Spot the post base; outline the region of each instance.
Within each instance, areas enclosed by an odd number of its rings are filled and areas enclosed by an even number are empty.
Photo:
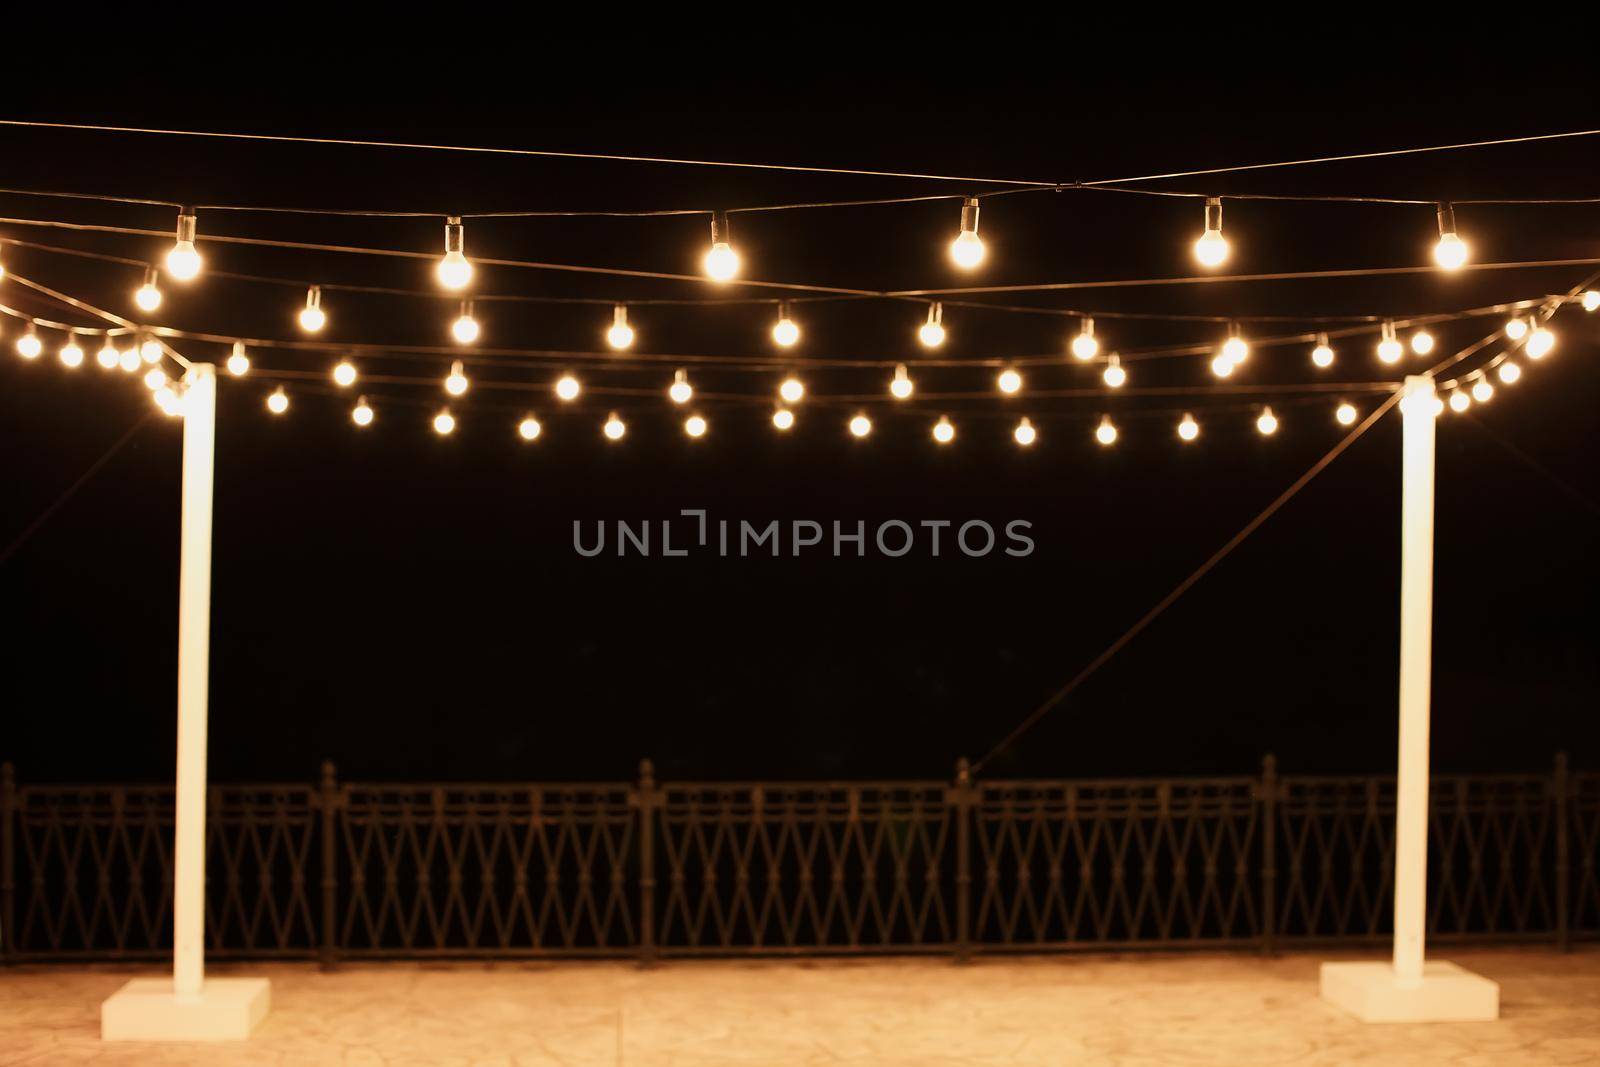
[[[174,993],[171,978],[143,978],[131,980],[101,1004],[101,1038],[107,1041],[195,1042],[245,1040],[268,1013],[270,1001],[270,980],[263,978],[207,977],[198,997],[179,999]]]
[[[1367,1023],[1403,1022],[1492,1021],[1498,1018],[1499,993],[1498,984],[1447,961],[1424,962],[1422,982],[1408,985],[1399,983],[1391,963],[1378,961],[1322,962],[1320,972],[1320,997]]]

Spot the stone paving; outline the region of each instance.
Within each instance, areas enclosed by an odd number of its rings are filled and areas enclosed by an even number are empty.
[[[711,1067],[863,1064],[875,1067],[1097,1064],[1131,1067],[1366,1064],[1375,1067],[1452,1064],[1494,1067],[1600,1064],[1600,948],[1563,955],[1547,950],[1459,951],[1440,954],[1502,983],[1502,1019],[1494,1023],[1368,1026],[1344,1016],[1317,998],[1317,962],[1342,955],[1137,955],[991,959],[960,967],[942,960],[672,962],[647,971],[624,963],[372,965],[323,974],[307,964],[218,967],[217,973],[264,975],[273,979],[272,1013],[249,1042],[218,1046],[105,1044],[98,1037],[98,1003],[141,969],[28,967],[0,970],[0,1066],[81,1064],[231,1067],[435,1067]]]

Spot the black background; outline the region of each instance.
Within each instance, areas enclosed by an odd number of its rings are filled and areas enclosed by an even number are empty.
[[[880,415],[869,443],[848,440],[845,408],[808,404],[793,435],[773,434],[761,405],[711,408],[712,434],[691,444],[663,400],[594,401],[571,413],[474,389],[447,441],[428,430],[429,406],[384,405],[368,432],[350,427],[346,400],[300,392],[282,421],[263,411],[264,381],[221,382],[215,526],[211,754],[216,779],[307,778],[325,756],[348,778],[626,778],[649,755],[663,778],[940,776],[986,750],[1337,441],[1330,400],[1278,406],[1283,429],[1262,440],[1244,410],[1207,412],[1201,442],[1179,447],[1171,401],[988,401],[962,409],[959,445],[936,451],[925,434],[936,405]],[[111,86],[17,71],[4,110],[9,117],[760,161],[1068,181],[1595,127],[1594,86],[1554,64],[1548,79],[1331,76],[1299,45],[1235,45],[1234,81],[1196,80],[1202,53],[1046,39],[1034,48],[954,31],[935,37],[653,40],[553,34],[499,64],[455,52],[243,49],[196,55],[188,73],[137,63]],[[1398,424],[1386,419],[987,773],[1000,776],[1242,772],[1273,751],[1287,770],[1381,770],[1393,766],[1398,598]],[[1597,319],[1568,309],[1557,354],[1472,417],[1440,421],[1433,752],[1444,769],[1539,769],[1559,747],[1595,765],[1600,667],[1595,651]],[[0,750],[27,780],[162,779],[172,764],[180,426],[154,419],[0,570],[5,619]],[[967,190],[965,184],[0,128],[5,185],[211,202],[438,211],[705,207]],[[732,520],[1028,519],[1038,548],[1030,558],[579,559],[571,546],[573,520],[670,518],[689,506]],[[984,208],[988,283],[1190,275],[1197,202],[1070,191],[1000,198]],[[149,407],[142,388],[119,375],[15,359],[8,340],[0,371],[5,540],[18,533]],[[735,235],[750,276],[871,288],[960,285],[944,254],[958,209],[938,203],[739,216]],[[1238,315],[1419,314],[1562,292],[1585,275],[1568,269],[1026,294],[1012,301],[1078,309]],[[1345,193],[1442,199],[1595,195],[1600,140],[1591,139],[1175,180],[1158,186],[1209,193]],[[1226,212],[1239,273],[1424,264],[1435,234],[1432,207],[1236,202]],[[503,220],[469,225],[469,254],[692,273],[705,240],[704,218]],[[985,389],[990,370],[916,370],[916,306],[872,301],[804,307],[806,356],[907,359],[923,388]],[[1600,256],[1600,206],[1521,206],[1459,211],[1478,262]],[[206,278],[169,296],[157,322],[233,335],[292,337],[296,290]],[[771,308],[636,310],[643,352],[765,354]],[[429,288],[429,263],[205,244],[211,267],[320,281]],[[201,231],[433,250],[438,221],[201,213]],[[439,343],[450,311],[444,300],[328,294],[331,341]],[[479,310],[488,343],[589,351],[605,325],[604,307],[500,304]],[[975,359],[1059,351],[1071,320],[951,309],[949,355]],[[130,269],[9,246],[10,270],[132,315]],[[631,298],[701,295],[688,284],[481,268],[480,291]],[[4,215],[168,228],[170,210],[3,196]],[[0,225],[0,236],[156,259],[163,241]],[[1102,319],[1101,332],[1128,349],[1211,337],[1210,326]],[[1250,381],[1299,381],[1314,373],[1301,346],[1258,351]],[[1208,381],[1203,359],[1133,363],[1133,385]],[[814,392],[876,392],[882,370],[810,372]],[[1331,374],[1354,382],[1395,376],[1352,341]],[[773,376],[695,371],[699,388],[767,394]],[[1093,372],[1066,362],[1031,373],[1030,386],[1093,384]],[[546,417],[546,436],[529,448],[511,430],[523,405]],[[590,382],[666,386],[668,370],[587,374]],[[259,351],[258,365],[324,369],[327,356]],[[597,425],[612,405],[630,416],[627,440],[607,447]],[[1100,410],[1116,412],[1124,439],[1105,451],[1090,436]],[[1020,412],[1041,425],[1039,446],[1020,452],[1007,433]],[[4,282],[0,300],[55,318],[58,307]],[[372,361],[363,368],[443,374],[439,363]],[[1450,350],[1484,332],[1475,322],[1438,331]],[[547,381],[547,363],[498,376]]]

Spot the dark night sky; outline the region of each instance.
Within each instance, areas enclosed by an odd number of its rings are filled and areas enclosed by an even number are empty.
[[[262,410],[263,382],[222,382],[215,537],[211,759],[217,779],[308,778],[326,756],[349,778],[619,778],[650,755],[664,778],[946,776],[958,755],[978,756],[1336,442],[1330,403],[1278,405],[1284,429],[1263,441],[1242,411],[1211,415],[1198,447],[1178,447],[1167,400],[975,405],[956,449],[936,451],[925,436],[935,405],[884,417],[865,446],[843,435],[844,409],[807,409],[791,438],[776,437],[761,406],[712,409],[713,435],[691,446],[662,400],[631,400],[629,438],[606,448],[596,429],[606,406],[546,415],[546,438],[526,448],[511,433],[515,412],[480,391],[455,407],[462,428],[443,442],[427,428],[427,408],[384,407],[369,433],[350,427],[346,400],[303,395],[281,422]],[[961,91],[842,54],[825,88],[739,48],[715,84],[664,58],[631,64],[633,81],[579,79],[579,57],[474,80],[458,102],[420,85],[370,86],[347,61],[302,56],[300,81],[253,90],[239,77],[200,99],[151,82],[116,98],[19,88],[5,116],[751,160],[1070,180],[1597,126],[1592,85],[1503,81],[1447,91],[1368,81],[1301,91],[1276,70],[1237,85],[1134,84],[1058,63]],[[1381,423],[989,772],[998,776],[1246,772],[1271,750],[1288,770],[1381,770],[1393,767],[1398,583],[1398,424]],[[1559,353],[1474,417],[1440,422],[1434,752],[1442,769],[1541,769],[1564,746],[1580,767],[1600,764],[1597,529],[1599,500],[1600,318],[1560,315]],[[154,420],[0,571],[9,634],[0,673],[1,751],[26,779],[159,779],[170,773],[175,665],[179,426]],[[0,129],[5,185],[200,201],[435,210],[708,206],[965,190],[924,182]],[[580,559],[570,547],[573,520],[670,518],[693,506],[732,520],[1028,519],[1038,546],[1031,558]],[[1196,202],[1069,192],[1001,198],[983,209],[992,283],[1188,275]],[[136,382],[15,359],[8,338],[0,367],[5,541],[59,495],[149,404]],[[735,234],[752,276],[875,288],[960,284],[943,255],[957,207],[940,203],[738,217]],[[1572,269],[1024,295],[1017,303],[1200,314],[1421,314],[1564,291],[1584,276]],[[1315,192],[1449,198],[1595,195],[1600,138],[1584,141],[1190,179],[1170,185],[1217,194]],[[1238,273],[1425,263],[1435,221],[1429,207],[1237,202],[1226,213]],[[469,254],[673,271],[694,270],[704,219],[510,220],[469,226]],[[1459,212],[1480,262],[1600,255],[1600,208],[1504,207]],[[161,323],[228,334],[291,337],[296,291],[211,278],[168,296]],[[869,301],[806,307],[807,355],[915,360],[916,306]],[[641,348],[654,352],[764,353],[770,309],[639,309]],[[438,221],[210,214],[205,232],[433,250]],[[209,245],[214,269],[427,289],[427,264]],[[331,341],[436,343],[448,316],[445,301],[330,293]],[[501,304],[479,312],[497,342],[562,349],[594,348],[604,308]],[[1056,350],[1065,320],[952,310],[949,355],[968,359]],[[129,269],[8,247],[9,269],[131,314]],[[482,269],[480,290],[628,298],[698,295],[684,284]],[[167,227],[168,210],[2,196],[4,215]],[[161,241],[0,225],[0,236],[154,258]],[[1210,337],[1210,326],[1101,320],[1127,348]],[[1303,346],[1257,352],[1251,381],[1297,381],[1311,374]],[[1207,381],[1203,360],[1136,364],[1138,385]],[[816,392],[879,390],[878,369],[809,373]],[[1335,376],[1380,378],[1368,343],[1346,344]],[[922,388],[978,389],[989,371],[928,369]],[[768,377],[704,371],[699,388],[765,392]],[[1030,386],[1089,384],[1093,373],[1068,362],[1032,373]],[[1016,413],[1036,416],[1042,441],[1022,454],[1005,433]],[[1118,413],[1124,440],[1108,452],[1089,437],[1101,409]],[[258,353],[262,365],[322,369],[326,356]],[[0,299],[43,316],[56,309],[5,282]],[[586,377],[665,388],[666,370]],[[435,363],[367,361],[365,369],[443,374]],[[1468,323],[1439,331],[1456,348],[1484,332]],[[546,368],[499,372],[542,381]]]

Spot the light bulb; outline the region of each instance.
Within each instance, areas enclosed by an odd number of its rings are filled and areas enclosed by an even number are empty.
[[[357,379],[358,375],[356,367],[348,360],[342,360],[333,368],[332,378],[336,385],[343,387],[347,387],[353,384]]]
[[[1199,425],[1190,413],[1185,412],[1177,427],[1177,433],[1182,441],[1191,442],[1197,439],[1200,431]]]
[[[1095,430],[1095,437],[1099,444],[1106,446],[1114,444],[1118,437],[1118,430],[1106,414]]]
[[[351,413],[352,420],[357,426],[365,427],[371,424],[374,418],[374,411],[363,395],[358,400]]]
[[[707,419],[697,414],[688,417],[684,423],[684,430],[689,437],[697,439],[705,434],[708,428]]]
[[[118,358],[118,365],[121,370],[128,373],[136,372],[143,364],[138,346],[134,345],[122,351]]]
[[[154,364],[159,362],[163,355],[163,347],[161,343],[153,338],[146,338],[139,346],[139,352],[144,364]]]
[[[158,276],[154,268],[148,268],[143,283],[135,292],[134,299],[136,305],[141,311],[152,312],[159,308],[162,301],[162,294],[158,286]]]
[[[480,327],[473,314],[471,301],[463,301],[460,307],[459,315],[452,324],[451,329],[452,336],[458,344],[472,344],[477,340],[480,334]]]
[[[266,398],[266,406],[271,413],[278,415],[285,413],[289,407],[289,399],[283,387],[280,386]]]
[[[942,324],[942,304],[936,302],[929,306],[927,321],[919,328],[918,335],[920,341],[925,347],[936,348],[943,344],[946,338],[946,332]]]
[[[464,231],[459,217],[448,217],[446,222],[445,239],[445,254],[436,267],[436,278],[443,287],[450,290],[461,290],[471,283],[474,268],[464,255]]]
[[[77,368],[83,363],[84,357],[83,349],[77,343],[74,335],[69,334],[67,340],[58,353],[61,363],[68,368]]]
[[[1334,349],[1330,346],[1326,333],[1319,333],[1316,346],[1312,350],[1311,357],[1313,364],[1319,368],[1327,368],[1333,364],[1335,356]]]
[[[95,356],[100,367],[108,370],[117,368],[120,358],[120,354],[109,334]]]
[[[1225,378],[1231,375],[1236,365],[1227,355],[1219,353],[1212,360],[1210,366],[1212,372],[1216,377]]]
[[[1080,331],[1072,340],[1070,345],[1071,355],[1080,361],[1087,361],[1092,359],[1098,354],[1100,346],[1094,334],[1094,319],[1086,317],[1082,320]]]
[[[851,434],[858,438],[865,438],[872,431],[872,421],[864,414],[857,414],[850,420],[848,427]]]
[[[1497,374],[1502,383],[1510,385],[1518,381],[1522,373],[1520,366],[1513,362],[1508,361],[1503,363],[1498,367]]]
[[[436,414],[432,422],[432,426],[436,433],[442,436],[451,434],[456,427],[456,420],[448,408],[443,408]]]
[[[176,390],[170,385],[164,385],[153,392],[153,400],[161,411],[168,416],[176,416],[182,413],[181,398]]]
[[[1347,402],[1341,402],[1337,407],[1335,413],[1336,421],[1342,425],[1348,426],[1353,424],[1358,416],[1358,411],[1353,405]]]
[[[523,440],[530,441],[537,439],[543,430],[539,421],[531,415],[527,415],[518,423],[518,433]]]
[[[1127,373],[1120,363],[1119,357],[1114,354],[1109,357],[1102,376],[1105,384],[1111,388],[1120,388],[1126,383]]]
[[[774,342],[781,347],[790,347],[797,343],[800,337],[800,329],[790,316],[787,302],[781,302],[779,306],[779,317],[771,330],[771,335]]]
[[[231,353],[226,362],[226,369],[236,377],[245,375],[250,370],[250,362],[242,342],[235,342]]]
[[[168,274],[177,280],[186,282],[193,279],[199,274],[203,264],[202,258],[195,245],[196,216],[184,209],[180,209],[176,231],[175,243],[166,256],[165,263]]]
[[[773,412],[772,421],[775,428],[781,431],[787,431],[793,427],[795,420],[793,412],[787,408],[780,407]]]
[[[305,305],[299,312],[298,321],[302,330],[312,333],[318,332],[325,326],[327,317],[321,306],[321,295],[320,286],[312,286],[308,288]]]
[[[1432,334],[1425,330],[1418,330],[1410,337],[1410,345],[1413,352],[1419,355],[1425,355],[1434,350],[1436,342]]]
[[[30,360],[36,359],[41,353],[43,348],[41,341],[30,324],[28,330],[17,339],[16,350],[22,358]]]
[[[1382,324],[1381,333],[1381,339],[1377,349],[1378,359],[1387,364],[1397,363],[1403,355],[1403,348],[1395,333],[1395,328],[1392,322],[1386,321]]]
[[[626,306],[619,304],[614,307],[614,316],[613,323],[607,331],[606,338],[611,348],[617,350],[625,349],[631,346],[635,339],[635,330],[628,324]]]
[[[153,391],[159,389],[170,381],[165,371],[159,367],[151,367],[142,379],[145,386]]]
[[[713,281],[724,282],[731,280],[740,272],[740,257],[730,244],[728,222],[725,212],[714,212],[712,219],[712,243],[703,260],[703,268],[706,275]]]
[[[1456,235],[1453,209],[1449,203],[1440,203],[1437,213],[1440,236],[1433,253],[1436,264],[1444,270],[1451,271],[1459,270],[1466,263],[1469,253],[1468,245]]]
[[[942,445],[951,443],[955,437],[955,428],[947,416],[941,415],[939,419],[934,425],[931,432],[934,440]]]
[[[626,432],[626,425],[614,411],[608,415],[603,427],[603,433],[608,439],[613,441],[620,440]]]
[[[1581,305],[1584,311],[1588,312],[1592,312],[1600,308],[1600,290],[1587,290],[1582,294]]]
[[[574,401],[579,395],[582,389],[579,382],[572,374],[564,374],[556,383],[554,389],[558,398],[565,402]]]
[[[1204,267],[1213,268],[1219,266],[1228,258],[1230,250],[1229,244],[1221,230],[1221,200],[1217,198],[1208,198],[1205,207],[1205,229],[1202,235],[1194,244],[1194,256]]]
[[[1256,421],[1256,427],[1261,434],[1268,435],[1275,433],[1279,425],[1278,420],[1271,410],[1269,406],[1264,406],[1261,413]]]
[[[1478,403],[1486,403],[1494,396],[1494,386],[1485,378],[1479,378],[1471,388],[1471,395],[1473,400]]]
[[[780,385],[779,390],[780,397],[785,403],[796,404],[804,398],[806,390],[803,381],[792,375],[785,378]]]
[[[1460,388],[1451,390],[1448,402],[1450,408],[1457,413],[1465,412],[1470,406],[1471,400],[1467,391]]]
[[[1250,351],[1250,345],[1239,333],[1235,333],[1226,339],[1221,349],[1221,354],[1236,366],[1243,364],[1248,358]]]
[[[986,251],[984,243],[977,233],[979,203],[976,198],[970,197],[964,200],[961,216],[961,227],[959,235],[952,242],[949,249],[951,259],[959,268],[969,270],[978,266],[984,260]]]
[[[1035,429],[1027,417],[1022,417],[1013,432],[1014,439],[1020,446],[1027,447],[1035,443],[1037,436]]]
[[[462,361],[454,360],[451,366],[450,372],[444,380],[444,389],[450,396],[461,396],[466,392],[469,386],[469,380],[465,375]]]
[[[1525,351],[1529,358],[1534,360],[1541,359],[1553,349],[1555,342],[1555,335],[1547,327],[1539,326],[1529,335],[1525,344]]]
[[[678,369],[674,375],[674,380],[668,390],[669,398],[676,404],[685,404],[693,397],[693,389],[687,379],[686,370]]]
[[[908,374],[904,364],[898,364],[896,368],[889,388],[893,397],[898,400],[908,399],[914,391],[914,385]]]
[[[1528,333],[1528,323],[1523,319],[1519,317],[1508,320],[1504,328],[1506,336],[1513,341],[1521,340]]]
[[[1004,394],[1013,395],[1019,392],[1023,384],[1021,374],[1012,368],[1006,368],[997,376],[996,383],[999,390]]]

